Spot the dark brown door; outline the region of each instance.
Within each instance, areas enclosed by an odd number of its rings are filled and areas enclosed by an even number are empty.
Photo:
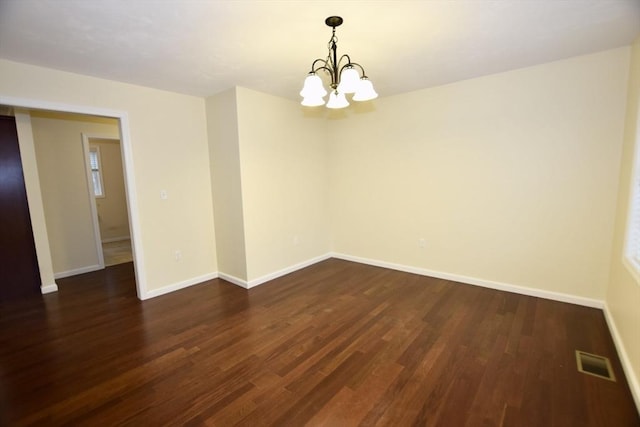
[[[33,297],[41,295],[40,287],[41,283],[34,242],[18,141],[17,131],[14,117],[0,116],[0,303],[12,300]]]

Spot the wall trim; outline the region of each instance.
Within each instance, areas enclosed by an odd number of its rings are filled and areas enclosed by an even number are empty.
[[[260,285],[283,276],[331,258],[331,253],[327,253],[307,260],[282,269],[248,281],[219,271],[219,278],[246,289],[249,289]]]
[[[56,283],[53,283],[53,284],[41,286],[41,293],[44,294],[53,293],[58,291],[58,287]]]
[[[239,278],[232,275],[221,272],[219,272],[218,275],[220,279],[224,280],[233,284],[241,287],[245,289],[248,289],[248,285],[246,280],[242,279]]]
[[[331,254],[327,253],[293,265],[277,271],[272,273],[267,274],[258,278],[254,279],[248,281],[247,287],[250,288],[263,284],[267,282],[291,273],[304,268],[331,258]]]
[[[103,243],[109,243],[121,241],[130,240],[130,236],[126,235],[128,236],[123,236],[108,238],[104,238],[100,241]]]
[[[96,265],[87,266],[75,269],[59,272],[54,273],[54,278],[57,279],[68,277],[104,269],[104,266]]]
[[[498,290],[563,302],[600,309],[604,309],[604,301],[550,291],[526,287],[510,284],[481,279],[455,274],[392,263],[349,255],[341,253],[334,253],[331,255],[335,258],[380,267],[426,276],[468,284]]]
[[[149,291],[140,299],[144,300],[152,298],[169,293],[213,279],[219,278],[228,282],[246,289],[251,288],[312,265],[330,258],[332,254],[329,253],[316,257],[310,259],[250,281],[247,281],[223,272],[216,272],[196,277],[177,283]]]
[[[145,300],[163,295],[183,289],[191,286],[200,284],[204,282],[218,278],[219,276],[217,272],[212,272],[199,276],[156,289],[153,289],[140,296],[140,300]]]
[[[632,395],[637,409],[640,413],[640,383],[632,365],[623,341],[620,335],[614,318],[606,301],[603,310],[605,318],[607,324],[620,360]]]

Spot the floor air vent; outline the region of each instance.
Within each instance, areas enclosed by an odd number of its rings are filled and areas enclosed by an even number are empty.
[[[591,375],[613,381],[615,381],[615,376],[612,370],[610,362],[608,358],[576,350],[576,356],[578,371]]]

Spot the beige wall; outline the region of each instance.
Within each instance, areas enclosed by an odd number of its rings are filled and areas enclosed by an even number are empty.
[[[54,274],[64,276],[93,269],[98,269],[100,265],[94,231],[90,195],[87,180],[84,152],[82,144],[82,133],[94,133],[119,138],[118,120],[111,119],[84,117],[79,115],[32,112],[31,117],[42,197],[53,264]]]
[[[334,252],[487,281],[600,300],[604,298],[608,275],[621,149],[629,49],[623,48],[376,100],[376,111],[330,122],[331,160],[330,187]],[[425,238],[425,248],[418,247],[418,239]]]
[[[330,252],[327,194],[328,186],[326,124],[321,120],[303,117],[301,106],[296,102],[243,88],[236,88],[237,98],[242,197],[247,263],[247,278],[251,282],[298,264],[326,255]]]
[[[597,299],[603,298],[608,274],[620,148],[619,144],[628,49],[620,49],[377,100],[374,111],[327,122],[305,119],[293,102],[239,89],[238,118],[239,164],[242,176],[245,241],[248,262],[247,279],[253,280],[321,252],[322,239],[333,233],[333,250],[342,253],[478,278]],[[4,61],[0,62],[0,95],[123,110],[128,113],[146,278],[152,290],[217,271],[207,136],[205,103],[202,99]],[[277,150],[308,150],[308,160],[296,154],[263,158],[265,146]],[[328,189],[317,179],[323,163],[330,168]],[[322,156],[319,139],[329,146],[328,160],[305,163]],[[322,210],[331,207],[331,227],[323,225]],[[160,201],[159,190],[166,189],[170,199]],[[309,136],[327,134],[305,146]],[[182,261],[173,260],[176,249],[182,250]],[[427,242],[424,250],[416,244],[421,236]],[[301,174],[302,164],[314,173]],[[287,177],[301,177],[300,181],[287,182]],[[283,139],[283,128],[293,129]],[[267,164],[276,172],[266,175]],[[309,212],[310,218],[295,224]]]
[[[120,143],[119,139],[111,139],[89,138],[89,144],[91,148],[97,148],[100,153],[101,169],[104,197],[96,198],[96,204],[99,221],[100,232],[102,241],[108,241],[129,238],[130,233],[129,228],[123,168]]]
[[[0,98],[30,99],[62,106],[70,105],[94,109],[106,109],[126,113],[128,127],[125,136],[131,144],[131,180],[134,186],[131,190],[137,199],[134,208],[134,227],[138,227],[140,241],[136,242],[136,253],[140,262],[136,263],[137,275],[143,289],[143,298],[199,281],[214,274],[217,269],[210,182],[209,158],[206,131],[205,101],[200,98],[27,65],[0,59]],[[160,190],[166,190],[169,198],[161,201]],[[179,261],[175,261],[175,250],[181,250],[182,256]]]
[[[250,286],[272,275],[297,265],[309,262],[331,252],[327,216],[327,166],[326,127],[323,120],[304,117],[300,106],[294,102],[239,87],[209,98],[207,104],[218,254],[220,273]]]
[[[49,239],[47,231],[38,170],[31,120],[28,110],[15,113],[16,124],[19,141],[20,152],[32,226],[41,280],[41,287],[47,291],[52,291],[58,288],[55,282]]]
[[[614,321],[620,339],[623,344],[628,359],[627,376],[635,393],[636,403],[640,408],[640,286],[623,263],[623,251],[629,206],[630,188],[631,181],[634,153],[640,150],[640,38],[633,44],[631,64],[629,71],[629,88],[628,92],[622,163],[620,176],[615,230],[612,255],[611,275],[606,295],[606,302],[610,315]]]
[[[240,174],[240,159],[238,141],[238,129],[236,93],[233,89],[207,99],[206,105],[211,168],[212,194],[215,210],[216,245],[217,249],[219,270],[222,274],[247,282],[247,275],[242,194]]]

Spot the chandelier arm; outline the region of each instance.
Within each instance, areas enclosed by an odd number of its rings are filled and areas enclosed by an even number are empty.
[[[319,69],[327,67],[329,65],[327,61],[319,58],[315,60],[312,62],[311,72],[314,72]],[[316,64],[321,62],[322,66],[323,67],[316,68]]]
[[[342,73],[342,71],[345,67],[350,66],[354,66],[358,67],[361,71],[362,75],[362,77],[368,78],[366,75],[364,68],[359,64],[354,62],[349,62],[349,63],[344,65],[340,70],[340,73]]]
[[[320,70],[324,70],[328,72],[331,75],[333,75],[333,71],[330,67],[326,66],[322,66],[322,67],[315,68],[313,71],[314,73]]]
[[[334,71],[333,66],[330,61],[325,60],[321,59],[316,59],[312,64],[311,73],[315,73],[320,70],[324,70],[328,72],[332,77],[332,83],[334,79],[333,75]],[[318,67],[317,66],[318,63],[322,64],[322,66]]]
[[[337,65],[340,66],[338,65],[344,61],[342,60],[346,58],[347,63],[343,66],[339,68],[342,70],[345,66],[351,65],[351,60],[348,54],[343,54],[340,58]]]

